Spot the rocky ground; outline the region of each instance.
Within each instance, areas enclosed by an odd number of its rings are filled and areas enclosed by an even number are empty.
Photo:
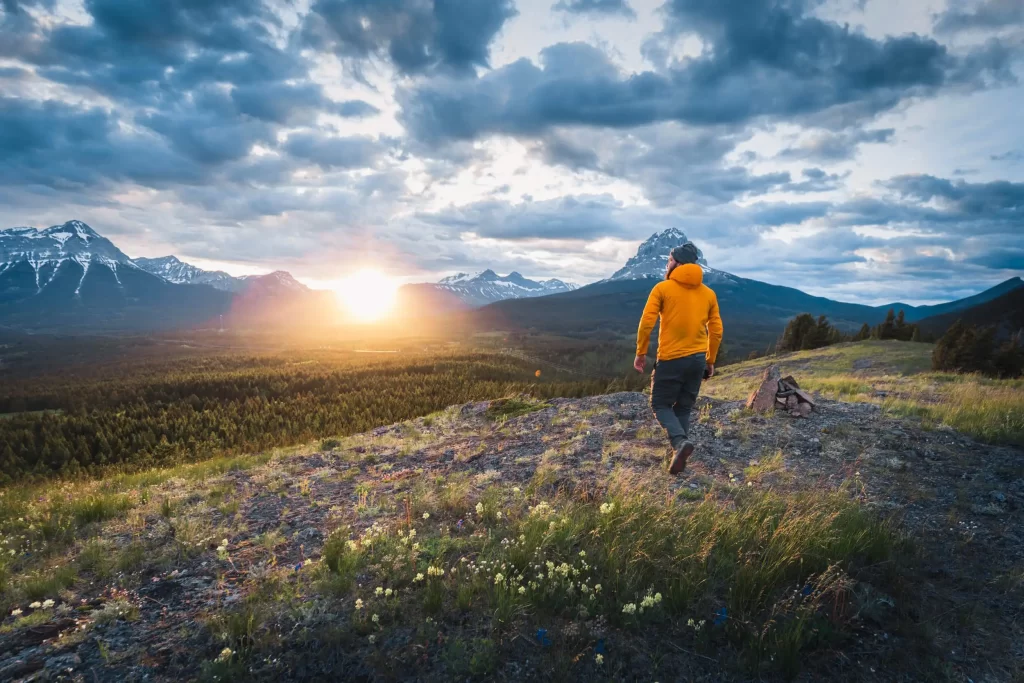
[[[385,517],[406,514],[396,502],[423,481],[462,476],[474,492],[494,484],[532,489],[539,496],[562,489],[600,491],[613,476],[663,474],[667,451],[642,394],[621,393],[582,399],[556,399],[525,414],[506,418],[503,405],[466,404],[440,414],[341,440],[330,449],[275,457],[268,464],[195,482],[171,479],[151,486],[144,512],[109,522],[94,532],[115,555],[130,547],[142,548],[138,563],[122,563],[116,572],[76,583],[35,623],[20,626],[12,616],[0,623],[0,680],[167,681],[196,679],[222,649],[207,620],[244,599],[251,575],[286,568],[298,575],[318,559],[326,535],[343,522],[362,529]],[[683,476],[659,475],[651,481],[681,503],[708,495],[726,498],[739,487],[793,491],[825,488],[850,490],[860,501],[895,519],[915,542],[918,566],[908,590],[914,604],[898,604],[905,599],[879,594],[876,626],[856,650],[833,654],[802,675],[809,681],[841,664],[844,680],[918,680],[899,660],[938,656],[949,680],[1020,681],[1024,675],[1024,608],[1021,585],[1024,554],[1024,455],[1019,449],[981,444],[950,430],[925,431],[911,421],[888,419],[872,404],[823,401],[808,419],[750,414],[741,403],[702,399],[694,415],[693,433],[699,448]],[[292,659],[284,671],[268,658],[259,670],[267,677],[298,680],[317,677]],[[687,675],[712,681],[727,678],[714,658],[695,654]],[[349,669],[352,678],[374,679],[372,669]],[[310,603],[308,620],[331,619]],[[514,681],[516,669],[499,668],[498,678]]]

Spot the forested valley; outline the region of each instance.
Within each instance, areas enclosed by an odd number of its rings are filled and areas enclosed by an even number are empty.
[[[439,410],[454,404],[521,393],[541,398],[574,397],[643,386],[641,377],[627,374],[629,367],[594,355],[576,371],[522,355],[509,355],[508,349],[412,344],[395,353],[358,353],[351,349],[303,348],[255,351],[146,344],[113,349],[95,341],[87,352],[70,341],[23,345],[34,350],[29,357],[19,356],[18,345],[6,344],[8,362],[0,374],[0,483],[125,471],[207,458],[215,455],[245,453],[356,433]],[[557,354],[548,347],[533,352],[571,362],[571,351],[559,346]]]

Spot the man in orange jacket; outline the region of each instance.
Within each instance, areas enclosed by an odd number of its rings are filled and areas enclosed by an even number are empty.
[[[722,340],[723,328],[716,294],[702,283],[703,271],[697,263],[698,251],[695,245],[689,242],[671,251],[666,272],[666,279],[655,286],[650,294],[639,325],[634,366],[638,372],[644,373],[650,336],[659,317],[661,322],[657,358],[652,376],[651,405],[657,419],[667,432],[674,454],[669,470],[672,475],[683,471],[695,445],[688,440],[690,415],[698,395],[702,380],[713,376],[716,357]]]

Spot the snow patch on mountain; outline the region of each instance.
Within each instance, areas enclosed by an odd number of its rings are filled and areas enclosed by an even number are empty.
[[[31,227],[18,227],[0,230],[0,274],[24,262],[33,270],[37,293],[42,292],[54,279],[57,273],[65,263],[72,262],[82,266],[83,272],[75,292],[78,294],[91,266],[99,263],[111,270],[117,283],[121,284],[117,269],[121,267],[137,268],[132,261],[111,242],[97,233],[88,225],[80,221],[74,220],[41,230]],[[49,269],[49,275],[44,283],[41,274],[44,269]]]
[[[574,284],[555,279],[540,281],[531,280],[514,271],[506,276],[501,276],[490,269],[475,274],[459,273],[441,279],[434,287],[454,294],[467,304],[478,306],[503,300],[535,297],[571,291],[578,287]]]
[[[137,258],[133,260],[137,266],[150,273],[176,284],[206,284],[225,291],[236,292],[245,288],[246,284],[243,279],[233,277],[224,271],[208,271],[181,261],[173,255],[163,257],[153,258]]]
[[[675,248],[689,241],[685,233],[677,228],[670,228],[660,233],[656,233],[642,243],[638,249],[636,255],[629,259],[624,266],[613,274],[607,281],[647,279],[664,279],[670,252]],[[702,251],[698,247],[698,262],[704,273],[704,283],[709,284],[719,284],[729,282],[736,282],[736,278],[730,274],[709,267]]]

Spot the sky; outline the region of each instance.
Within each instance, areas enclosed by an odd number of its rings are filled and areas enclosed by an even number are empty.
[[[1024,272],[1024,2],[1017,0],[289,0],[0,0],[0,228],[83,220],[134,257],[172,254],[197,265],[243,275],[284,269],[313,286],[326,286],[368,266],[410,283],[487,269],[585,283],[609,276],[653,233],[679,227],[702,249],[711,267],[845,301],[931,303],[966,296]]]

